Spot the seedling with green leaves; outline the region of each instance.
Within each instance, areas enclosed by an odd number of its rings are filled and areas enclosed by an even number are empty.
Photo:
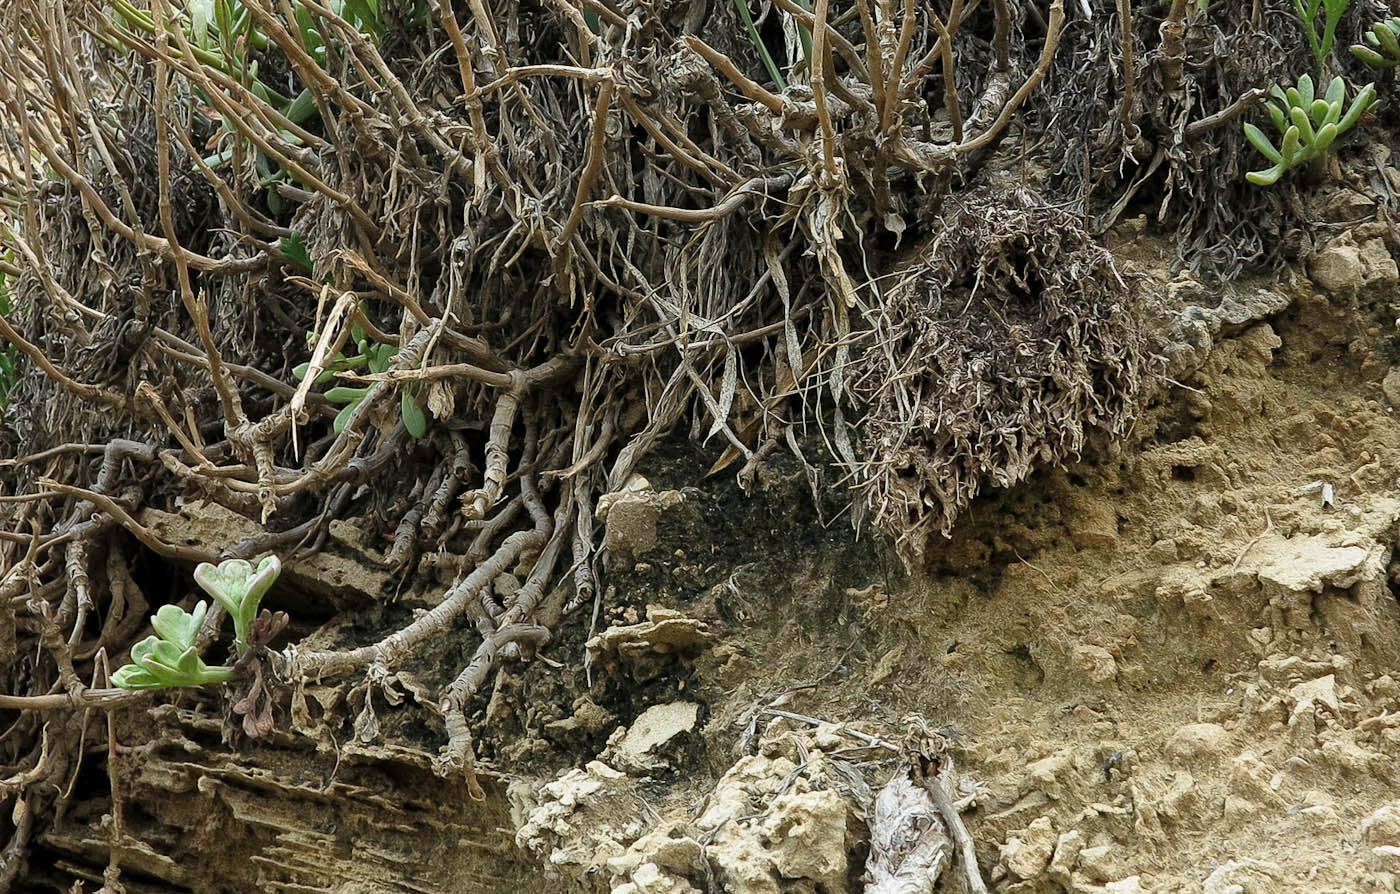
[[[1351,0],[1292,0],[1295,10],[1302,23],[1304,33],[1315,59],[1319,79],[1323,76],[1327,59],[1331,53],[1338,25]],[[1318,13],[1322,13],[1322,21],[1319,31]]]
[[[318,114],[311,90],[302,88],[295,96],[286,96],[260,77],[261,63],[276,46],[263,31],[256,27],[251,13],[240,0],[187,0],[185,7],[172,13],[188,43],[195,63],[239,81],[294,125],[300,125]],[[251,152],[261,187],[266,188],[269,209],[278,214],[284,206],[276,185],[291,180],[293,176],[248,142],[238,140],[236,124],[220,112],[221,131],[217,140],[225,147],[203,161],[213,169],[234,160],[237,145]],[[131,0],[108,0],[114,24],[119,21],[123,27],[113,27],[114,37],[100,38],[115,49],[124,50],[142,36],[157,35],[159,29],[151,11],[136,7]],[[368,39],[377,41],[384,31],[378,0],[328,0],[327,7]],[[303,49],[322,69],[328,65],[328,51],[334,48],[321,31],[320,23],[301,2],[289,5],[296,26],[294,31]],[[294,147],[303,144],[298,135],[279,128],[279,138]],[[201,87],[195,89],[207,110],[211,101]],[[179,48],[170,49],[178,58]]]
[[[1395,16],[1375,23],[1364,35],[1365,43],[1351,45],[1350,50],[1351,54],[1360,61],[1377,68],[1392,68],[1400,64],[1400,16]]]
[[[206,563],[199,564],[193,573],[196,583],[222,605],[233,621],[235,630],[235,649],[240,655],[248,649],[250,627],[257,616],[259,603],[281,572],[280,560],[275,556],[267,556],[255,568],[247,560],[237,559],[227,560],[216,566]]]
[[[208,604],[201,599],[190,613],[174,604],[162,605],[151,619],[155,633],[135,645],[131,652],[132,662],[118,669],[112,677],[112,684],[123,689],[150,690],[228,682],[235,678],[235,667],[207,666],[198,654],[197,637],[207,615]],[[259,603],[280,573],[280,560],[270,555],[255,568],[243,559],[228,560],[217,566],[202,562],[195,570],[194,580],[224,608],[233,621],[235,630],[234,650],[243,665],[254,645],[260,645],[279,631],[287,623],[285,614],[264,612],[262,617],[258,616]]]
[[[1376,102],[1375,84],[1368,84],[1346,105],[1346,85],[1341,77],[1333,78],[1323,96],[1315,97],[1313,79],[1306,74],[1299,78],[1297,87],[1281,88],[1275,84],[1272,90],[1272,101],[1264,102],[1281,140],[1277,147],[1261,129],[1250,123],[1244,123],[1244,131],[1251,144],[1274,165],[1266,169],[1248,172],[1245,177],[1257,186],[1273,185],[1287,171],[1308,163],[1319,163],[1333,147],[1337,139],[1349,131]]]
[[[376,343],[369,338],[363,327],[355,323],[350,330],[358,352],[350,357],[339,352],[315,379],[316,383],[325,383],[332,380],[337,372],[355,372],[366,368],[371,375],[387,372],[397,351],[392,345]],[[333,431],[340,433],[368,394],[371,387],[337,386],[324,391],[324,397],[333,403],[344,405],[333,421]],[[426,432],[427,422],[425,413],[416,403],[417,385],[402,385],[400,389],[400,414],[406,429],[414,438],[421,438]],[[293,373],[300,382],[309,374],[310,362],[305,362],[293,368]],[[315,334],[308,334],[308,342],[314,342]]]
[[[119,668],[112,677],[112,683],[122,689],[149,690],[227,682],[233,678],[233,670],[228,667],[210,667],[198,656],[196,640],[209,606],[201,599],[191,613],[174,604],[162,605],[151,621],[156,633],[133,646],[131,653],[132,663]]]

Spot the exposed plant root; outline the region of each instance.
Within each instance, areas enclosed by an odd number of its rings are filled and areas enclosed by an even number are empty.
[[[865,424],[867,461],[856,469],[877,523],[895,537],[904,560],[915,562],[929,533],[945,533],[984,485],[1009,486],[1024,479],[1037,464],[1078,456],[1092,438],[1116,435],[1129,422],[1147,354],[1127,304],[1128,289],[1109,256],[1070,217],[1023,194],[991,201],[978,199],[952,212],[947,227],[889,293],[876,327],[876,343],[859,365],[852,386],[871,408]]]
[[[430,592],[418,559],[434,550],[464,558],[460,579],[410,623],[370,644],[289,648],[273,665],[288,686],[344,676],[363,701],[356,732],[373,735],[375,702],[415,654],[443,647],[468,618],[482,641],[468,664],[435,679],[446,740],[440,767],[471,776],[471,705],[499,663],[526,660],[550,638],[539,609],[556,589],[566,614],[601,601],[597,498],[624,485],[659,439],[689,418],[696,435],[720,436],[743,481],[811,420],[865,488],[858,496],[911,559],[930,532],[945,530],[983,484],[1018,481],[1035,462],[1062,460],[1124,425],[1140,370],[1140,348],[1122,313],[1128,290],[1078,221],[1020,197],[984,201],[976,219],[941,212],[954,184],[977,179],[1021,116],[1050,121],[1063,103],[1039,88],[1084,70],[1106,86],[1046,151],[1056,153],[1086,133],[1105,134],[1092,159],[1156,158],[1176,189],[1192,188],[1179,147],[1231,128],[1188,129],[1219,109],[1190,91],[1207,75],[1188,53],[1195,20],[1181,10],[1119,9],[1115,21],[1066,29],[1063,2],[776,2],[774,10],[811,29],[811,59],[784,59],[786,86],[775,82],[727,4],[642,13],[596,0],[553,0],[544,6],[435,0],[425,21],[371,29],[317,0],[246,0],[259,76],[191,39],[182,0],[116,8],[72,0],[13,0],[0,13],[0,270],[17,311],[0,319],[0,337],[24,358],[0,439],[7,474],[0,495],[0,671],[13,686],[0,710],[85,711],[148,699],[84,686],[99,654],[121,661],[154,609],[133,579],[135,544],[175,563],[320,551],[335,521],[361,520],[404,582]],[[142,513],[201,498],[253,519],[263,530],[234,544],[163,541]],[[4,789],[23,817],[3,855],[10,874],[52,796],[31,780]],[[0,746],[0,769],[16,780],[32,757],[80,747],[72,731],[38,750],[39,726],[29,721]],[[243,722],[263,731],[275,713],[261,678],[241,700]],[[924,258],[891,286],[907,246],[925,246]],[[509,570],[524,583],[498,601],[491,584]],[[326,46],[309,50],[297,14],[314,23]]]

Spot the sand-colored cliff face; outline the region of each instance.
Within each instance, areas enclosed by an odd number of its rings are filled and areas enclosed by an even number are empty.
[[[475,708],[487,801],[430,772],[439,738],[412,669],[386,688],[402,701],[333,686],[307,687],[270,741],[233,750],[219,743],[219,720],[174,707],[117,715],[127,890],[454,891],[761,892],[862,891],[874,797],[898,767],[889,751],[921,717],[952,759],[947,789],[962,809],[990,889],[1005,892],[1344,892],[1392,889],[1400,875],[1400,611],[1391,582],[1400,493],[1395,267],[1376,232],[1363,227],[1318,250],[1309,275],[1218,289],[1166,273],[1165,250],[1128,225],[1112,246],[1127,270],[1140,273],[1167,375],[1125,441],[1105,454],[977,499],[950,539],[933,541],[913,576],[886,547],[851,537],[836,481],[819,482],[820,513],[796,464],[778,455],[745,498],[729,476],[702,477],[711,457],[679,445],[658,455],[631,491],[608,501],[605,536],[611,562],[596,621],[585,607],[530,664],[510,664]],[[95,792],[37,844],[29,881],[99,876],[106,859],[105,781],[76,777]],[[317,643],[366,638],[415,604],[406,603],[315,633]],[[963,867],[948,847],[934,891],[963,891]],[[379,743],[358,744],[338,719],[347,715],[378,724]],[[341,530],[329,554],[355,563],[353,531]],[[353,572],[334,590],[354,602]],[[561,589],[544,608],[556,616],[567,596]]]

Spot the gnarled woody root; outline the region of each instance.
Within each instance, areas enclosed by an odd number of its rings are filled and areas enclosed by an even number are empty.
[[[598,605],[596,499],[625,483],[658,439],[688,418],[697,434],[719,435],[747,474],[807,417],[827,429],[840,462],[857,471],[872,454],[851,431],[867,400],[879,426],[887,393],[866,359],[871,333],[902,350],[908,334],[892,330],[906,307],[937,316],[883,281],[904,246],[931,241],[948,228],[937,212],[955,182],[974,180],[1039,97],[1069,32],[1062,3],[779,3],[773,11],[810,30],[812,60],[782,59],[786,89],[770,81],[729,3],[694,8],[693,22],[600,0],[463,7],[439,0],[425,21],[364,23],[317,0],[242,0],[257,38],[219,43],[191,33],[184,1],[15,0],[0,7],[0,270],[16,307],[0,328],[23,362],[1,434],[0,557],[0,673],[37,654],[19,697],[93,706],[98,652],[116,661],[140,635],[150,599],[123,568],[128,553],[183,562],[321,549],[335,520],[358,519],[418,589],[417,559],[437,549],[467,557],[464,576],[417,619],[369,644],[284,651],[288,683],[365,674],[368,686],[470,619],[482,643],[469,663],[435,679],[446,731],[445,769],[471,766],[470,705],[494,667],[543,645],[537,607],[558,586],[569,611]],[[93,724],[40,751],[37,724],[7,716],[0,761],[27,809],[54,807],[57,775],[41,758],[106,733]],[[143,508],[208,499],[256,521],[262,532],[233,545],[170,542],[143,523]],[[291,373],[303,360],[331,370],[336,352],[358,351],[351,330],[393,355],[386,369],[340,368],[332,384],[359,395],[349,411]],[[1053,280],[1058,256],[1028,249],[998,284],[1034,267]],[[524,562],[524,585],[502,604],[489,591],[494,577]],[[261,82],[205,45],[254,54]],[[326,52],[307,48],[300,20],[313,22]],[[1140,104],[1124,101],[1108,113],[1126,124]],[[1109,430],[1120,416],[1116,403],[1099,414]],[[943,446],[919,434],[933,457]]]

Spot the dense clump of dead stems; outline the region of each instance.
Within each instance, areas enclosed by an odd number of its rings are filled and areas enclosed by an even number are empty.
[[[922,479],[944,495],[936,509],[877,510],[917,530],[945,526],[974,490],[969,475],[1013,479],[1032,457],[1059,458],[1080,448],[1082,429],[1116,427],[1135,368],[1101,369],[1114,358],[1131,360],[1131,342],[1111,333],[1119,312],[1112,268],[1067,224],[1052,247],[1023,244],[1045,221],[1020,199],[1006,213],[1037,218],[1018,238],[957,222],[892,304],[881,283],[901,242],[918,243],[941,231],[940,205],[954,185],[977,180],[1053,68],[1067,24],[1064,0],[814,3],[773,0],[759,22],[787,84],[773,84],[729,4],[651,6],[608,0],[386,2],[379,21],[365,22],[365,6],[319,0],[244,0],[219,6],[245,23],[219,38],[185,0],[14,0],[0,7],[0,270],[18,309],[0,328],[25,363],[0,439],[5,471],[0,557],[0,711],[4,798],[16,804],[0,882],[15,875],[36,817],[55,807],[93,711],[137,698],[105,689],[105,671],[140,634],[149,605],[180,596],[142,592],[131,544],[174,562],[320,550],[335,519],[379,519],[389,563],[409,576],[428,550],[466,556],[460,578],[415,620],[377,640],[330,649],[286,648],[283,683],[346,678],[357,686],[357,734],[374,736],[373,705],[400,669],[469,621],[482,643],[468,663],[435,681],[445,772],[471,771],[469,710],[502,657],[529,655],[550,637],[536,613],[548,593],[564,586],[573,608],[596,600],[596,498],[624,484],[657,439],[687,417],[747,472],[805,420],[816,420],[849,472],[868,482],[872,465],[853,431],[862,399],[875,399],[877,466],[910,443],[884,445],[892,383],[933,336],[951,365],[960,350],[938,325],[943,309],[970,298],[1013,312],[1031,272],[1062,291],[1027,315],[1075,389],[1031,412],[1053,447],[1025,443],[999,459]],[[143,522],[143,510],[200,497],[258,521],[264,533],[232,545],[169,542]],[[949,249],[964,265],[1019,257],[972,293],[938,253]],[[1115,120],[1133,129],[1132,66],[1117,65]],[[946,461],[936,419],[910,429],[935,464]],[[874,325],[891,367],[852,362]],[[502,601],[488,585],[504,569],[519,569],[524,584]],[[897,322],[904,309],[932,327],[925,336]],[[1084,275],[1101,291],[1073,291],[1064,278]],[[986,343],[997,351],[1023,344],[1003,332]],[[933,389],[958,372],[950,365],[925,381]],[[881,508],[898,489],[875,486]],[[377,360],[351,363],[360,345]]]
[[[1078,457],[1089,442],[1119,434],[1130,420],[1147,355],[1128,305],[1128,287],[1109,256],[1069,214],[1019,194],[993,199],[981,195],[950,209],[946,226],[920,253],[920,258],[887,293],[875,320],[876,346],[861,357],[855,387],[868,411],[864,422],[866,465],[861,480],[876,523],[891,533],[907,562],[915,561],[931,533],[945,533],[984,486],[1008,487],[1025,479],[1036,467]]]

